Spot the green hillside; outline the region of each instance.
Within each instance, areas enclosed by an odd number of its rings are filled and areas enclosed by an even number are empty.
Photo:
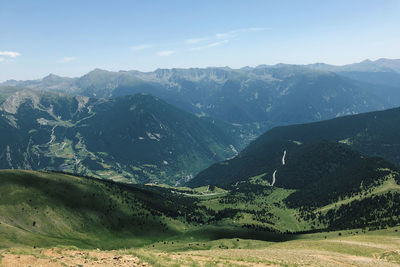
[[[235,158],[215,164],[198,174],[188,185],[195,187],[209,184],[222,187],[230,191],[230,197],[227,201],[235,210],[234,214],[251,213],[251,202],[255,210],[264,206],[262,214],[270,214],[269,218],[257,217],[271,225],[284,225],[290,222],[286,230],[291,231],[313,231],[363,228],[376,229],[398,225],[400,220],[400,197],[399,190],[400,178],[398,166],[399,122],[400,109],[383,111],[350,116],[316,123],[274,128],[253,142]],[[283,194],[279,200],[273,203],[278,209],[274,208],[264,197],[280,190]],[[238,211],[240,200],[245,202],[243,211]]]
[[[203,212],[201,208],[195,207],[193,199],[180,195],[164,194],[161,189],[155,192],[150,187],[144,188],[116,183],[109,181],[73,176],[60,173],[4,170],[0,172],[0,224],[1,246],[19,243],[33,245],[72,244],[87,247],[99,246],[104,247],[119,247],[137,245],[163,239],[176,234],[189,226],[190,218]]]
[[[9,247],[22,245],[44,247],[58,245],[72,245],[84,248],[101,248],[105,249],[156,245],[160,242],[177,243],[180,248],[185,247],[189,250],[192,242],[208,242],[225,238],[239,238],[269,241],[285,241],[299,238],[298,233],[313,231],[340,230],[360,228],[369,230],[396,226],[399,221],[400,211],[399,206],[400,196],[399,173],[394,170],[385,170],[377,174],[377,181],[358,190],[349,191],[332,200],[318,204],[307,202],[305,196],[307,188],[300,190],[272,187],[255,178],[250,181],[237,183],[226,189],[206,186],[193,189],[162,186],[129,185],[86,177],[79,177],[61,173],[14,170],[2,170],[0,176],[0,247]]]
[[[204,204],[225,195],[225,191],[210,196],[204,195],[204,189],[200,188],[196,191],[150,186],[128,185],[105,180],[74,176],[61,173],[14,170],[1,170],[0,178],[0,247],[7,247],[20,244],[35,246],[51,246],[57,244],[73,245],[83,247],[119,248],[137,246],[165,240],[209,240],[238,237],[271,240],[281,240],[286,239],[283,235],[269,231],[261,233],[253,229],[243,228],[241,224],[233,224],[225,220],[230,218],[229,209],[226,215],[217,213]]]
[[[236,157],[230,160],[215,164],[198,174],[188,185],[199,186],[206,184],[213,184],[222,185],[247,179],[251,177],[265,174],[266,179],[271,182],[273,172],[278,169],[278,177],[281,172],[290,171],[290,164],[297,165],[310,164],[301,171],[296,173],[296,179],[301,179],[301,176],[308,175],[313,168],[314,176],[328,168],[327,163],[334,165],[351,164],[358,157],[381,157],[397,165],[400,165],[400,156],[398,152],[400,141],[398,133],[400,129],[400,109],[392,109],[383,111],[366,113],[313,123],[272,128],[254,141]],[[291,185],[283,183],[290,178],[280,175],[282,177],[277,180],[277,185],[291,189]],[[282,157],[286,150],[285,158],[288,165],[282,166]],[[319,166],[315,161],[319,161],[326,166]],[[324,141],[332,144],[322,146]],[[362,154],[356,156],[357,152]]]

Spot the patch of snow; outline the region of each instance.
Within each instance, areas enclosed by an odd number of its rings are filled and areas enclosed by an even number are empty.
[[[235,147],[231,144],[230,143],[230,147],[233,152],[234,152],[237,156],[238,152]]]
[[[149,132],[146,132],[146,136],[147,135],[149,139],[153,140],[160,141],[160,138],[155,135],[158,135],[159,137],[159,134],[153,134]]]

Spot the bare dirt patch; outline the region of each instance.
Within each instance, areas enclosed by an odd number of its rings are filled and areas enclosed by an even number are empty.
[[[107,251],[93,250],[89,251],[75,250],[47,249],[36,252],[31,255],[4,253],[2,256],[1,266],[41,266],[45,267],[72,266],[151,266],[148,264],[141,261],[138,257],[131,255],[126,255],[120,254],[116,251]]]

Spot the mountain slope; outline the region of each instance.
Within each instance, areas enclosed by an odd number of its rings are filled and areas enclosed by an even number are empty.
[[[158,248],[162,243],[167,246],[176,243],[189,249],[205,249],[193,242],[201,243],[216,239],[233,238],[235,243],[239,242],[238,238],[277,241],[297,239],[297,232],[353,229],[359,227],[377,228],[397,225],[400,218],[400,177],[397,170],[386,169],[376,175],[375,180],[362,185],[359,189],[344,195],[339,199],[328,203],[307,202],[307,198],[312,198],[314,193],[304,195],[306,189],[290,190],[260,184],[255,181],[239,183],[229,190],[207,187],[193,189],[123,184],[105,180],[74,176],[62,173],[13,170],[0,170],[0,247],[9,247],[18,245],[44,247],[56,245],[73,245],[78,247],[111,249],[129,247],[134,247],[153,244]],[[381,167],[385,165],[376,160],[376,166]]]
[[[38,245],[45,246],[51,244],[72,244],[83,247],[103,247],[107,248],[129,246],[152,242],[176,234],[191,223],[191,218],[204,212],[201,208],[196,206],[193,200],[181,195],[174,195],[136,186],[119,184],[109,181],[79,177],[59,173],[12,170],[1,170],[0,175],[0,190],[1,194],[0,205],[0,234],[2,242],[6,241],[33,246]],[[145,234],[151,231],[151,235]]]
[[[0,105],[0,168],[51,169],[77,173],[110,179],[141,183],[152,182],[175,183],[192,175],[214,162],[233,156],[241,147],[240,132],[234,127],[226,124],[223,129],[220,122],[198,118],[149,95],[139,95],[99,100],[82,97],[26,90],[22,90],[7,96]]]
[[[253,142],[236,157],[231,160],[215,164],[197,175],[189,184],[196,186],[207,184],[228,184],[237,181],[245,180],[251,177],[264,174],[271,180],[274,171],[281,165],[283,154],[286,158],[286,162],[290,162],[296,158],[301,158],[302,153],[306,153],[303,158],[311,158],[322,159],[324,153],[331,153],[333,148],[317,146],[322,155],[318,157],[315,151],[308,154],[304,151],[312,149],[313,145],[324,140],[329,141],[336,148],[340,143],[344,149],[357,150],[353,152],[349,151],[349,155],[360,152],[364,155],[382,157],[398,165],[400,164],[400,155],[398,151],[400,141],[398,133],[400,129],[400,109],[392,109],[379,112],[374,112],[338,118],[331,120],[307,124],[278,127],[268,131]],[[334,164],[351,163],[349,157],[345,157],[342,161]],[[341,159],[339,151],[335,156],[330,157],[329,160]]]
[[[166,244],[183,243],[190,248],[190,243],[207,241],[224,238],[252,238],[260,240],[285,240],[293,238],[265,227],[263,232],[252,229],[248,229],[240,224],[231,224],[230,219],[231,210],[219,213],[203,205],[202,200],[207,201],[207,194],[204,198],[186,189],[139,185],[131,185],[87,177],[79,177],[62,173],[15,170],[0,170],[0,248],[14,246],[45,247],[57,245],[73,245],[78,247],[111,249],[142,246],[148,244]],[[197,244],[198,249],[205,249]]]

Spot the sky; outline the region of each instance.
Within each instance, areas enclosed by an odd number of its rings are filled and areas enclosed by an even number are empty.
[[[158,0],[125,1],[79,0],[0,0],[0,81],[11,79],[21,80],[42,78],[50,73],[72,77],[80,76],[96,68],[115,71],[128,70],[152,71],[158,68],[177,68],[223,66],[234,68],[280,63],[301,64],[320,62],[339,65],[382,58],[400,58],[400,0],[290,0],[240,0]]]

